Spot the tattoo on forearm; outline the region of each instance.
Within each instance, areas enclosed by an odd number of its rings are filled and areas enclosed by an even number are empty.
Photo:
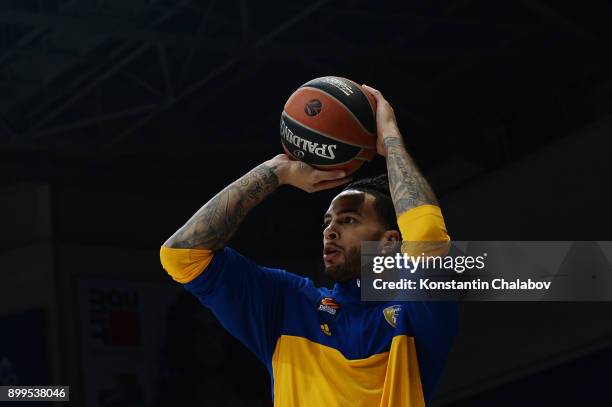
[[[395,209],[398,217],[406,211],[420,205],[427,204],[432,204],[437,205],[437,201],[435,195],[426,179],[425,179],[404,147],[402,140],[396,137],[388,137],[383,139],[387,154],[387,163],[390,188]]]
[[[264,163],[257,167],[221,191],[194,214],[191,219],[172,236],[164,245],[168,247],[179,248],[204,248],[214,250],[221,249],[234,233],[248,212],[278,187],[279,181],[274,171],[275,167]]]

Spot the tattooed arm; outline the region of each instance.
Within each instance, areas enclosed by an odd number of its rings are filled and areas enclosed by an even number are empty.
[[[163,245],[172,248],[194,248],[214,250],[219,250],[226,244],[250,210],[262,201],[282,184],[290,184],[308,192],[314,192],[335,187],[349,181],[341,171],[319,171],[301,162],[290,160],[288,156],[281,154],[257,166],[242,177],[228,186],[216,195],[201,208],[177,231]]]
[[[213,250],[219,250],[228,241],[249,211],[277,188],[279,184],[278,177],[275,172],[279,166],[266,162],[255,168],[236,181],[229,185],[215,196],[201,208],[171,237],[163,245],[167,247],[178,248],[203,248]]]
[[[437,200],[429,184],[417,167],[415,163],[405,149],[401,136],[387,135],[383,135],[383,142],[386,154],[390,188],[396,212],[397,217],[408,210],[421,205],[427,204],[438,205]]]
[[[396,120],[393,109],[378,90],[364,85],[364,88],[374,96],[377,102],[377,152],[386,157],[390,189],[397,217],[408,210],[421,205],[428,204],[437,205],[437,200],[430,186],[406,150]]]

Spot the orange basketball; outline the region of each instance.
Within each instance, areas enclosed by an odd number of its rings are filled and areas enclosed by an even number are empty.
[[[323,170],[344,170],[349,174],[357,170],[365,162],[371,161],[376,155],[376,122],[375,118],[376,100],[356,83],[346,78],[327,76],[314,79],[299,87],[288,99],[282,113],[280,123],[281,142],[286,154]]]

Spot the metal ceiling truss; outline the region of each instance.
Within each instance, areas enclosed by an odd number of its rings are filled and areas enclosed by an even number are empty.
[[[71,106],[108,78],[116,73],[151,47],[152,43],[129,39],[111,50],[106,54],[104,59],[91,58],[86,52],[93,53],[97,50],[80,51],[86,56],[77,55],[73,58],[66,58],[73,64],[65,67],[65,72],[84,62],[89,66],[84,69],[78,67],[78,74],[67,83],[63,83],[58,92],[50,92],[46,99],[36,105],[30,97],[25,103],[32,104],[23,114],[27,124],[23,130],[14,132],[19,133],[14,139],[22,144],[48,133],[39,131],[44,126],[51,122],[67,108]],[[43,27],[36,27],[13,47],[5,51],[0,57],[5,64],[20,54],[21,50],[45,34],[48,35],[51,28],[43,25]],[[183,10],[192,0],[178,2],[175,8],[169,8],[149,25],[155,27]],[[49,18],[62,18],[60,13],[68,12],[70,8],[75,2],[71,1],[66,3],[57,11],[58,15]],[[58,73],[55,78],[46,78],[46,81],[51,82],[63,73]],[[3,12],[6,20],[12,14]],[[101,44],[107,42],[107,38],[101,38]],[[125,111],[133,111],[134,107],[129,107]],[[94,122],[90,119],[84,119],[84,122]],[[27,24],[29,21],[21,21]],[[118,115],[122,112],[114,112]],[[104,115],[105,121],[108,115]],[[100,24],[98,19],[98,25],[105,26]],[[80,30],[76,30],[77,35]]]
[[[177,13],[190,2],[186,1],[173,8],[164,8],[164,13],[146,29],[134,29],[132,25],[102,24],[94,19],[88,24],[79,17],[58,14],[54,15],[22,10],[6,12],[2,20],[36,27],[30,34],[26,35],[18,45],[1,56],[4,61],[8,61],[34,40],[60,27],[64,29],[71,24],[78,33],[77,27],[86,27],[96,33],[125,41],[112,49],[108,62],[92,59],[87,55],[76,55],[72,58],[65,58],[73,63],[91,65],[84,70],[79,68],[77,75],[57,91],[48,91],[49,95],[37,108],[27,108],[27,126],[14,137],[23,144],[51,136],[59,137],[65,132],[123,117],[145,114],[130,127],[112,139],[111,143],[117,142],[155,117],[161,112],[194,93],[243,59],[252,55],[281,34],[326,4],[330,0],[320,0],[283,22],[244,47],[237,42],[206,41],[204,33],[216,2],[211,0],[202,11],[202,18],[194,37],[160,32],[153,29]],[[117,74],[132,80],[147,91],[143,98],[144,103],[61,124],[61,117],[65,112],[91,93],[107,80]],[[159,89],[128,70],[129,65],[152,49],[157,53],[163,88]],[[228,58],[212,69],[204,77],[186,84],[188,74],[194,70],[193,64],[194,56],[199,52],[229,53]],[[178,47],[187,49],[188,53],[180,72],[170,72],[167,53],[168,47]],[[247,41],[250,35],[248,3],[244,0],[240,2],[239,24],[242,41]],[[215,17],[215,21],[234,26],[232,19]],[[151,104],[151,94],[160,94],[164,97],[155,104]]]
[[[551,29],[551,24],[543,26],[456,17],[457,11],[471,4],[471,0],[449,4],[437,17],[387,13],[368,9],[370,3],[360,6],[356,3],[343,7],[321,0],[308,6],[285,4],[269,13],[285,13],[280,23],[256,34],[252,4],[245,0],[239,0],[229,13],[227,4],[212,0],[202,5],[188,0],[169,6],[150,2],[134,10],[134,21],[118,17],[95,15],[95,7],[89,15],[82,10],[75,11],[77,0],[63,2],[56,10],[2,9],[0,22],[29,29],[16,43],[0,52],[0,86],[11,90],[11,86],[32,88],[30,95],[20,95],[22,102],[1,113],[0,128],[13,142],[23,144],[44,142],[53,144],[72,132],[93,126],[117,122],[122,125],[117,133],[91,148],[110,151],[168,109],[189,98],[195,98],[199,110],[244,79],[256,74],[258,68],[277,55],[298,59],[325,74],[335,67],[320,61],[336,57],[337,50],[331,43],[326,46],[309,46],[307,41],[297,47],[275,40],[301,22],[321,10],[316,30],[328,30],[328,38],[342,44],[347,58],[373,58],[393,54],[395,62],[403,64],[413,61],[441,60],[451,62],[429,84],[415,78],[411,82],[424,94],[443,99],[487,127],[495,124],[496,120],[453,100],[443,89],[446,83],[462,75],[465,71],[487,59],[547,58],[552,59],[577,58],[581,55],[543,54],[514,54],[503,45],[488,53],[480,49],[451,51],[422,49],[407,53],[404,45],[407,40],[426,34],[428,28],[439,24],[490,30],[500,33],[506,46],[529,37],[533,33]],[[371,47],[354,44],[345,38],[345,33],[329,31],[328,23],[345,18],[379,19],[394,24],[411,24],[382,46]],[[520,0],[525,7],[567,33],[585,41],[596,40],[598,35],[563,16],[536,0]],[[111,80],[125,80],[134,85],[133,100],[112,106],[82,102],[89,95],[113,97],[101,86]],[[41,77],[14,77],[13,65],[38,56],[42,58],[62,60],[62,67]],[[60,49],[54,47],[49,37],[59,30],[96,36],[100,39],[88,49]],[[166,24],[176,18],[183,18],[186,13],[199,18],[179,31],[169,31]],[[212,23],[231,34],[224,37],[208,37]],[[142,25],[136,16],[153,13],[157,17]],[[253,63],[249,70],[235,68],[247,58]],[[143,59],[148,65],[149,75],[142,75],[140,69]],[[218,77],[224,77],[223,83],[214,83]],[[420,114],[409,112],[417,119]],[[83,110],[92,112],[88,117]]]

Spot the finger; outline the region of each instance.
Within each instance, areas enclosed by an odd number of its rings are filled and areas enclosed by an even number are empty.
[[[329,189],[331,189],[349,182],[354,178],[350,177],[346,177],[341,179],[321,181],[317,183],[313,186],[314,190],[314,192]]]
[[[362,86],[368,91],[378,100],[378,99],[383,97],[382,93],[378,90],[367,85],[363,84]]]
[[[286,154],[279,154],[272,158],[278,160],[290,161],[292,159]]]
[[[346,172],[341,170],[327,171],[318,170],[314,170],[312,174],[313,179],[315,183],[323,181],[327,181],[340,179],[346,177]]]

